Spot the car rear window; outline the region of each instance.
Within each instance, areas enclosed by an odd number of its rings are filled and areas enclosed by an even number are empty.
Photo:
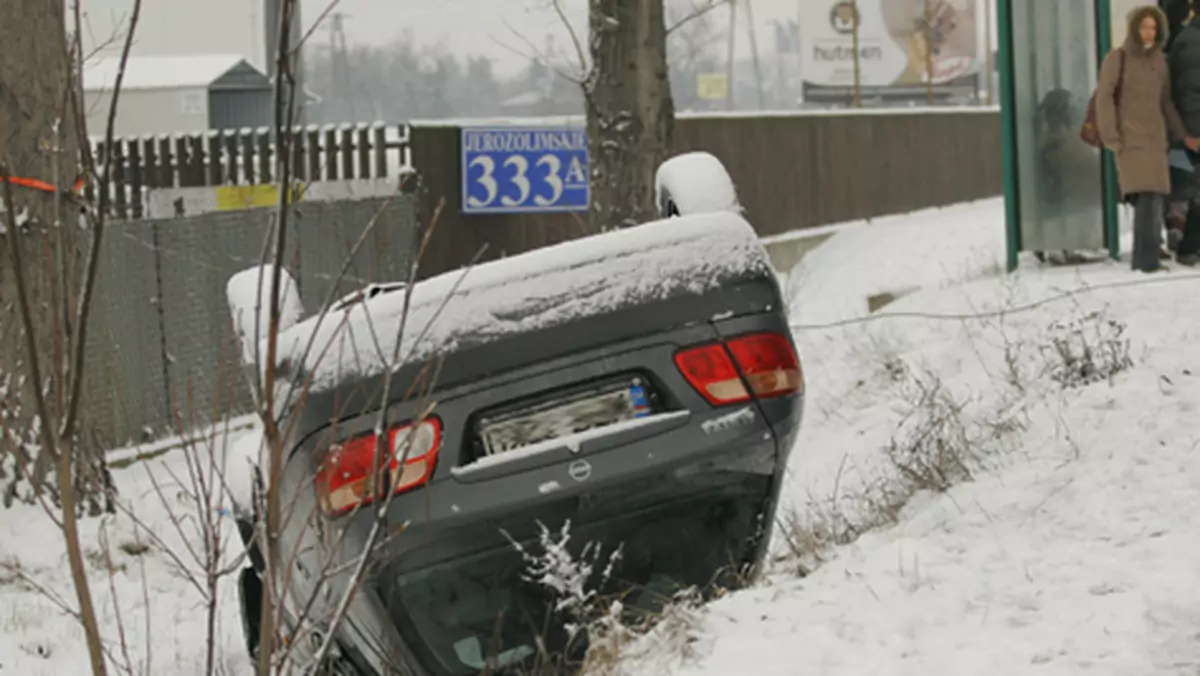
[[[559,599],[538,582],[527,580],[527,564],[511,544],[496,544],[463,556],[410,571],[400,571],[396,562],[383,568],[376,582],[378,591],[396,625],[427,668],[439,676],[473,676],[485,669],[487,656],[497,656],[490,673],[497,675],[526,673],[535,663],[539,642],[554,656],[565,656],[568,663],[581,661],[587,644],[579,635],[570,642],[564,625],[572,619],[552,611]],[[578,549],[590,543],[600,544],[599,571],[607,565],[609,553],[620,545],[623,551],[608,585],[595,591],[602,599],[620,595],[634,622],[645,613],[655,614],[674,593],[686,587],[705,588],[722,578],[714,573],[734,562],[746,560],[757,528],[759,511],[768,492],[769,477],[743,475],[674,501],[590,522],[584,521],[570,529],[570,550],[578,557]],[[478,547],[490,537],[476,528],[459,538],[466,547]],[[521,538],[525,549],[534,555],[542,550],[538,543]],[[550,526],[555,540],[562,521]]]
[[[555,600],[545,588],[522,579],[524,563],[516,552],[505,547],[404,575],[387,585],[385,595],[392,618],[423,658],[424,665],[439,676],[474,676],[486,668],[486,656],[496,655],[492,673],[517,673],[536,657],[539,638],[544,637],[551,649],[561,653],[567,641],[565,630],[551,613]]]

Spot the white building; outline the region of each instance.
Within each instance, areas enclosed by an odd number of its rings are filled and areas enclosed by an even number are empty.
[[[212,55],[237,55],[258,71],[273,79],[277,49],[277,37],[283,0],[143,0],[130,55],[141,57]],[[82,4],[82,52],[101,58],[119,55],[128,31],[134,0],[84,0]],[[304,64],[298,57],[293,64],[293,74],[302,96],[298,97],[295,121],[303,123],[305,106],[312,97],[305,87]],[[299,9],[304,2],[297,2],[290,44],[298,44],[306,28]],[[80,0],[63,0],[66,4],[68,31],[74,30],[74,4]]]
[[[132,52],[136,56],[190,55],[199,54],[238,54],[261,72],[270,74],[272,69],[267,57],[272,45],[278,19],[268,20],[279,12],[280,0],[146,0],[142,4]],[[87,0],[82,6],[84,24],[82,34],[84,54],[92,54],[98,50],[105,56],[118,54],[127,31],[134,0]],[[73,29],[73,0],[66,0],[68,31]]]
[[[209,130],[265,126],[272,120],[273,89],[268,78],[239,54],[220,55],[160,56],[130,56],[123,78],[114,133],[118,137],[204,132]],[[90,59],[84,66],[83,85],[89,135],[95,137],[104,135],[120,56],[105,56]]]

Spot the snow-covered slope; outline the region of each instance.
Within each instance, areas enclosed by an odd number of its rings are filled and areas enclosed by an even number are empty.
[[[792,271],[794,331],[805,361],[809,397],[805,423],[793,457],[777,541],[778,560],[761,586],[714,602],[695,617],[694,642],[645,640],[626,660],[628,676],[956,675],[1196,675],[1200,669],[1200,572],[1195,515],[1200,506],[1200,368],[1200,316],[1186,311],[1200,288],[1200,276],[1186,268],[1155,276],[1136,275],[1119,263],[1002,275],[1003,227],[1001,204],[995,200],[845,227]],[[114,660],[155,676],[201,675],[207,654],[202,566],[190,554],[203,552],[194,502],[187,497],[187,454],[175,453],[113,472],[122,499],[142,525],[125,514],[82,522],[94,594]],[[79,625],[48,596],[75,604],[60,537],[39,507],[0,510],[0,675],[42,676],[86,673],[86,654]],[[902,452],[930,428],[962,453],[968,472],[949,473],[945,492],[913,490],[886,451],[892,439]],[[1064,389],[1061,350],[1086,342],[1120,361],[1126,336],[1133,365],[1094,383]],[[241,646],[232,577],[219,584],[215,658],[229,674],[252,673]],[[880,312],[901,317],[818,327],[866,315],[866,296],[886,292],[901,296]],[[792,554],[789,541],[808,546],[803,536],[849,541],[801,558]],[[239,552],[228,518],[220,517],[226,558]],[[922,425],[932,412],[943,416],[941,426]],[[230,470],[252,446],[231,453]],[[112,581],[103,554],[110,548]],[[126,630],[122,647],[117,608]]]
[[[902,287],[920,287],[879,312],[906,316],[830,327],[795,327],[808,371],[810,406],[793,458],[783,522],[775,540],[780,561],[759,587],[724,598],[704,610],[688,654],[648,640],[629,662],[628,673],[687,676],[836,674],[1122,674],[1200,674],[1200,571],[1195,514],[1200,505],[1200,437],[1195,417],[1200,409],[1200,315],[1177,310],[1200,291],[1200,275],[1185,268],[1152,277],[1131,273],[1125,264],[1104,263],[1077,269],[1027,269],[1010,278],[999,273],[992,257],[1002,251],[1003,219],[998,200],[841,232],[794,271],[793,321],[807,326],[865,315],[865,295]],[[962,454],[969,471],[952,476],[946,491],[916,489],[887,449],[912,449],[919,432],[939,436]],[[1068,375],[1063,350],[1093,346],[1095,363],[1118,365],[1111,379],[1064,388],[1054,377]],[[805,537],[833,532],[849,543],[824,550],[821,562],[791,556],[789,544],[812,545]],[[1132,366],[1120,368],[1126,338]],[[924,425],[935,413],[943,418],[939,425]]]

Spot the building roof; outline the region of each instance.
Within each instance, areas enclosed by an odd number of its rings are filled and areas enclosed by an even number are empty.
[[[122,85],[122,90],[135,90],[206,87],[236,68],[248,68],[258,73],[242,56],[234,54],[200,55],[131,56],[128,60]],[[85,91],[95,91],[113,88],[120,63],[119,55],[92,58],[84,64],[83,83]]]

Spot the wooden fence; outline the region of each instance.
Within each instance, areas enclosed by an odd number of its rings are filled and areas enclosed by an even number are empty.
[[[1002,195],[1000,116],[997,108],[943,108],[800,113],[679,116],[675,132],[675,152],[702,150],[715,154],[730,171],[748,220],[763,237],[803,228],[869,218]],[[445,198],[445,206],[422,263],[422,274],[431,275],[466,265],[479,250],[486,248],[484,259],[519,253],[587,234],[586,214],[562,213],[485,215],[464,215],[461,209],[460,126],[414,124],[411,141],[413,165],[422,178],[419,221],[428,224],[438,200]]]
[[[89,187],[89,197],[95,197],[95,191],[108,190],[112,214],[117,218],[144,218],[147,190],[159,188],[263,184],[275,180],[276,145],[273,131],[267,127],[234,131],[152,137],[114,139],[111,150],[112,162],[109,174],[96,182],[95,188]],[[385,178],[398,175],[402,167],[412,166],[409,152],[410,130],[408,125],[296,126],[291,131],[291,170],[295,179],[309,181]],[[108,149],[102,140],[91,140],[99,165]]]
[[[680,116],[676,129],[674,151],[704,150],[715,154],[730,171],[749,220],[763,237],[824,224],[856,220],[994,196],[1002,193],[1000,120],[997,109],[946,108],[942,109]],[[586,215],[572,213],[468,215],[461,211],[461,128],[448,123],[293,128],[292,167],[297,179],[311,181],[397,177],[402,168],[415,168],[421,177],[417,222],[428,225],[440,200],[446,200],[439,223],[422,260],[422,277],[467,265],[482,248],[485,260],[518,253],[588,234]],[[99,188],[109,189],[113,214],[119,218],[144,218],[147,189],[265,183],[273,181],[275,144],[268,129],[159,138],[122,139],[113,143],[113,170]]]

